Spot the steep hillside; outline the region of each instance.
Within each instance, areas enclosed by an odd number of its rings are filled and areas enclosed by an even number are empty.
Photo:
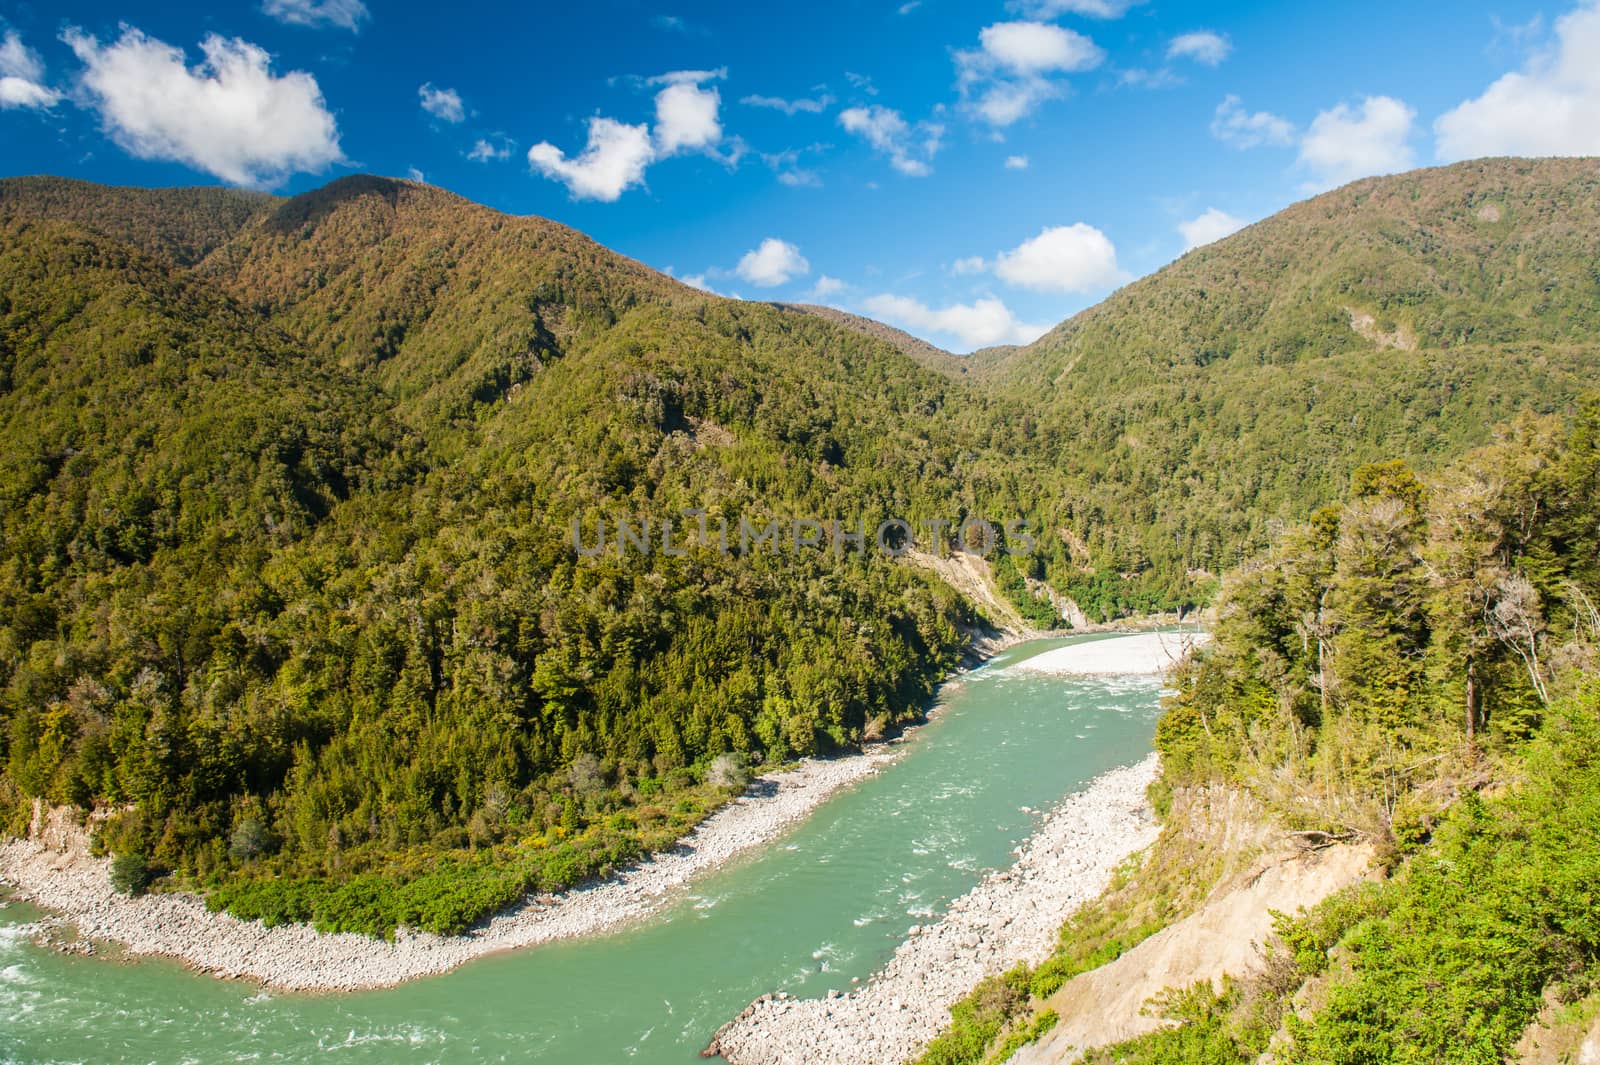
[[[818,549],[738,552],[739,520],[961,517],[987,497],[1017,493],[1019,477],[983,452],[941,379],[881,342],[816,319],[698,294],[543,220],[507,218],[423,186],[361,177],[238,215],[232,237],[216,242],[214,198],[133,194],[119,216],[116,191],[69,183],[7,183],[0,203],[5,525],[0,570],[0,712],[5,724],[0,800],[18,817],[28,797],[132,808],[105,829],[111,849],[216,893],[239,912],[368,930],[457,927],[531,887],[556,887],[674,839],[739,778],[715,759],[771,760],[841,747],[919,712],[932,683],[959,653],[967,609],[935,579],[881,557]],[[709,509],[713,536],[681,557],[654,550],[580,558],[572,542],[575,519],[592,545],[600,520],[640,522],[677,518],[676,548],[696,525],[683,508]],[[716,520],[726,517],[734,551],[716,549]]]
[[[1340,492],[1346,471],[1366,461],[1399,456],[1427,469],[1486,440],[1489,426],[1522,410],[1563,411],[1600,365],[1600,163],[1590,159],[1480,161],[1360,182],[1301,203],[1128,286],[1030,345],[973,368],[997,395],[1029,406],[1030,423],[1018,427],[1018,448],[1049,456],[1065,478],[1061,525],[1086,546],[1096,573],[1070,576],[1063,582],[1083,600],[1169,585],[1186,569],[1222,570],[1265,543],[1278,522],[1299,519]]]

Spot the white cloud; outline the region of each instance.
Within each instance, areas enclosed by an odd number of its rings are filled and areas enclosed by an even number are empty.
[[[534,145],[527,152],[528,163],[536,172],[565,183],[574,198],[615,202],[627,188],[643,182],[646,169],[656,156],[647,125],[629,125],[604,117],[594,117],[589,120],[587,145],[581,155],[568,160],[561,150],[545,141]]]
[[[658,151],[665,156],[681,151],[707,148],[721,140],[723,131],[718,116],[720,97],[715,88],[707,89],[692,81],[681,81],[669,85],[656,95],[656,123],[655,134]]]
[[[955,52],[954,58],[958,75],[957,85],[965,108],[997,128],[1011,125],[1033,111],[1041,102],[1060,95],[1063,87],[1051,76],[1094,69],[1104,61],[1105,52],[1084,35],[1051,24],[1027,21],[992,24],[979,32],[980,48]]]
[[[17,78],[33,82],[40,82],[44,79],[45,67],[37,52],[25,45],[16,30],[8,30],[0,44],[0,75]]]
[[[370,18],[370,13],[362,0],[265,0],[261,8],[268,16],[287,24],[314,27],[326,24],[358,32],[362,23]]]
[[[702,150],[730,165],[735,165],[745,149],[737,137],[728,157],[716,156],[714,149],[724,136],[718,115],[720,96],[716,90],[703,88],[700,82],[724,77],[725,70],[680,70],[644,80],[643,84],[666,86],[655,97],[656,125],[653,135],[647,124],[631,125],[598,115],[589,120],[587,145],[581,154],[571,159],[550,142],[538,142],[526,154],[533,171],[566,184],[573,198],[615,202],[627,188],[643,183],[646,169],[653,163],[685,151]]]
[[[1238,149],[1249,149],[1265,145],[1286,146],[1293,142],[1295,130],[1289,121],[1269,112],[1249,112],[1245,110],[1239,97],[1228,94],[1217,108],[1210,129],[1215,138]]]
[[[739,278],[760,287],[773,287],[787,283],[794,278],[809,273],[810,265],[794,244],[775,238],[765,238],[757,248],[747,253],[741,258],[734,271]]]
[[[1167,67],[1153,68],[1130,68],[1121,72],[1118,80],[1120,85],[1151,90],[1156,90],[1182,85],[1184,79]]]
[[[1213,207],[1208,209],[1196,218],[1180,222],[1177,227],[1185,242],[1186,251],[1217,241],[1237,231],[1247,225],[1244,220]]]
[[[1121,18],[1130,8],[1140,5],[1145,0],[1020,0],[1009,5],[1032,18],[1053,19],[1065,14],[1072,14],[1105,19]]]
[[[810,299],[820,302],[831,298],[846,290],[849,286],[842,280],[826,275],[820,275],[817,280],[809,295]]]
[[[508,138],[498,136],[494,139],[478,138],[466,157],[471,161],[485,163],[505,160],[509,158],[514,147],[514,142]]]
[[[457,90],[435,88],[430,82],[419,87],[418,92],[422,109],[440,120],[452,123],[461,123],[466,116],[463,102]]]
[[[343,160],[334,117],[327,109],[315,79],[305,71],[273,76],[267,52],[243,40],[208,35],[200,45],[206,61],[192,69],[186,65],[183,51],[126,26],[117,42],[108,46],[72,27],[62,37],[85,65],[82,84],[107,133],[128,152],[141,158],[176,160],[239,185],[274,186],[296,171],[318,171]]]
[[[1232,50],[1232,44],[1228,37],[1211,31],[1196,31],[1175,36],[1170,42],[1167,51],[1167,58],[1188,58],[1205,65],[1216,67],[1229,56]]]
[[[29,109],[49,109],[61,100],[61,94],[42,85],[13,76],[0,77],[0,109],[24,108]]]
[[[1331,188],[1360,178],[1408,169],[1413,165],[1413,152],[1408,142],[1416,112],[1397,98],[1380,96],[1365,98],[1358,109],[1342,104],[1317,114],[1301,141],[1299,163],[1312,174],[1312,180],[1306,184],[1307,191]]]
[[[711,80],[719,80],[727,77],[728,71],[727,66],[710,69],[682,69],[643,79],[629,79],[651,86],[681,84],[697,84]]]
[[[407,172],[407,176],[408,180],[418,183],[426,183],[425,173],[415,166],[409,166]]]
[[[863,138],[877,151],[887,156],[896,170],[909,176],[926,176],[931,173],[930,162],[940,149],[944,126],[936,123],[920,122],[913,126],[896,110],[874,104],[866,107],[852,107],[840,113],[838,122],[847,131]]]
[[[1082,293],[1111,287],[1128,279],[1118,264],[1114,244],[1099,230],[1082,222],[1071,225],[1046,228],[1039,235],[996,257],[994,268],[996,275],[1009,283],[1041,291]]]
[[[988,269],[989,265],[986,259],[981,256],[972,256],[955,260],[950,266],[950,272],[957,276],[964,276],[983,273]]]
[[[864,301],[864,306],[873,316],[913,331],[938,333],[957,338],[962,346],[971,349],[1001,344],[1027,344],[1043,335],[1050,327],[1020,322],[1002,301],[993,296],[983,297],[970,304],[958,304],[936,309],[911,298],[883,294],[871,297]]]
[[[44,65],[36,52],[25,45],[16,31],[9,30],[0,43],[0,109],[24,108],[35,109],[48,109],[63,98],[60,93],[42,84],[45,72]]]
[[[878,96],[878,90],[870,76],[854,72],[846,71],[845,76],[852,87],[868,96]]]
[[[741,98],[740,103],[745,105],[773,109],[790,116],[800,113],[821,113],[834,102],[830,95],[824,94],[814,98],[787,99],[776,97],[752,94]]]
[[[1006,158],[1004,164],[1005,168],[1011,170],[1023,170],[1028,168],[1029,164],[1029,157],[1025,155],[1011,155]]]
[[[1497,80],[1479,97],[1466,101],[1437,119],[1434,125],[1437,157],[1443,162],[1492,155],[1564,156],[1600,154],[1600,4],[1590,0],[1555,21],[1555,45],[1535,55],[1521,72],[1508,73]]]
[[[780,183],[790,187],[820,187],[822,183],[820,175],[801,166],[802,150],[787,149],[776,153],[759,153],[762,162],[774,172]],[[818,146],[812,146],[803,151],[816,150]]]
[[[1022,21],[992,24],[979,32],[982,52],[1005,70],[1015,74],[1027,75],[1088,70],[1104,60],[1104,52],[1086,36],[1051,24]]]
[[[707,293],[715,294],[715,290],[710,286],[704,274],[694,274],[690,275],[685,275],[679,278],[683,283],[691,287]]]

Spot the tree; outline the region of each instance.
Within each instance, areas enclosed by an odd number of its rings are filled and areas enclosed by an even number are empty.
[[[1540,660],[1540,649],[1544,628],[1544,622],[1537,590],[1527,578],[1516,572],[1502,578],[1495,590],[1493,607],[1488,612],[1489,623],[1497,637],[1521,659],[1541,703],[1548,706],[1549,698],[1545,671]]]
[[[116,855],[113,859],[110,870],[110,881],[113,889],[125,895],[136,896],[144,894],[153,878],[151,869],[147,859],[143,853],[134,851]]]

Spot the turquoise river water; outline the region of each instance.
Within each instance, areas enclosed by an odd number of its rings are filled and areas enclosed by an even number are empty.
[[[660,915],[613,935],[493,956],[396,989],[351,995],[284,995],[193,974],[160,959],[126,962],[62,955],[33,946],[26,926],[39,912],[16,902],[0,910],[0,1061],[8,1063],[310,1063],[532,1062],[572,1065],[691,1064],[717,1027],[768,990],[813,997],[867,978],[887,961],[911,924],[927,922],[976,884],[985,870],[1010,864],[1010,850],[1031,832],[1038,814],[1100,773],[1148,754],[1158,711],[1159,683],[1153,678],[1062,678],[1007,668],[1067,640],[1024,644],[940,688],[930,723],[912,733],[902,759],[830,800],[802,825],[705,877]]]

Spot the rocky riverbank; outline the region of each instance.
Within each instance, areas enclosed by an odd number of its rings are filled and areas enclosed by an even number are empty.
[[[197,896],[179,893],[130,898],[112,891],[108,875],[109,860],[91,857],[87,832],[61,810],[37,817],[29,838],[0,842],[0,880],[13,886],[19,897],[41,904],[72,925],[84,939],[116,942],[135,954],[168,956],[211,975],[253,979],[273,988],[300,991],[347,991],[385,987],[444,971],[490,953],[603,932],[650,915],[670,900],[675,889],[798,823],[838,790],[875,773],[899,754],[899,745],[884,743],[859,756],[802,762],[797,768],[758,779],[747,792],[706,819],[675,848],[603,882],[550,897],[532,898],[459,937],[400,933],[392,943],[354,934],[321,934],[306,925],[265,926],[208,910]]]
[[[1075,643],[1044,652],[1017,664],[1016,669],[1060,676],[1089,675],[1161,675],[1171,670],[1197,648],[1207,646],[1211,635],[1203,630],[1148,632],[1111,639]]]
[[[1106,773],[1056,808],[1022,847],[1016,864],[988,875],[974,890],[954,901],[939,923],[913,928],[886,967],[857,991],[834,990],[824,999],[803,1000],[765,995],[718,1032],[704,1054],[721,1056],[734,1065],[878,1065],[911,1059],[950,1023],[949,1007],[987,975],[1005,971],[1019,962],[1038,963],[1050,954],[1065,916],[1103,891],[1118,863],[1154,841],[1159,831],[1144,794],[1159,770],[1158,758],[1153,754],[1137,764]]]

